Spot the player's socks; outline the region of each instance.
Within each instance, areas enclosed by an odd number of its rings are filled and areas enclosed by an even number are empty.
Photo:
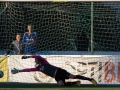
[[[78,79],[87,80],[91,81],[91,78],[85,77],[80,75],[76,75],[77,80]]]
[[[77,85],[80,86],[81,85],[81,81],[77,81]]]
[[[93,86],[97,86],[97,83],[92,77],[91,82],[95,85]]]
[[[66,82],[65,81],[64,86],[71,86],[77,83],[77,81],[73,82]]]

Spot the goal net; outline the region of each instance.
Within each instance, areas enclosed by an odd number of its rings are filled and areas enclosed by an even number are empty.
[[[1,40],[0,47],[1,50],[5,50],[15,38],[16,33],[22,33],[22,37],[25,32],[27,32],[27,25],[29,24],[33,24],[34,26],[34,30],[37,32],[38,36],[38,40],[36,44],[37,50],[38,52],[41,51],[91,51],[91,2],[4,2],[0,2],[0,32],[0,36]],[[119,51],[119,21],[119,3],[116,3],[118,4],[112,2],[108,3],[102,2],[94,2],[93,5],[93,35],[94,39],[93,44],[94,51]],[[7,8],[5,9],[6,5],[7,3]]]
[[[111,54],[118,54],[120,47],[119,43],[120,35],[119,29],[120,29],[119,22],[120,24],[120,15],[119,17],[120,11],[120,2],[114,3],[116,2],[93,2],[93,4],[90,3],[92,2],[0,2],[0,54],[4,54],[6,50],[9,46],[13,40],[15,40],[16,33],[22,33],[22,37],[26,31],[27,33],[27,25],[30,24],[34,25],[34,31],[37,32],[38,37],[38,41],[36,42],[36,46],[37,50],[36,54],[50,54],[45,56],[52,64],[57,65],[68,70],[69,71],[73,73],[88,76],[92,78],[92,77],[96,79],[98,83],[103,84],[104,84],[107,79],[108,81],[107,83],[113,84],[111,83],[118,83],[118,85],[120,81],[118,76],[119,72],[119,56],[115,57],[113,55],[112,59],[111,56],[105,57],[99,56],[99,60],[98,57],[92,57],[92,58],[88,55],[90,57],[84,58],[79,55],[84,54],[90,54],[92,47],[94,52],[101,52],[99,53],[94,53],[97,54],[103,55],[105,54],[109,54],[109,52],[114,52]],[[11,69],[15,67],[21,69],[26,68],[26,66],[30,67],[34,67],[34,60],[29,59],[30,63],[25,63],[28,61],[22,60],[21,61],[21,56],[17,55],[19,56],[10,56],[8,59],[10,65],[9,68],[9,81],[12,82],[32,82],[33,80],[37,80],[34,82],[43,82],[38,78],[40,74],[34,73],[20,73],[20,75],[15,75],[13,76],[10,72]],[[66,55],[64,54],[72,55],[79,54],[77,55],[79,56],[51,56],[52,53],[52,55],[57,54],[61,54]],[[53,79],[47,77],[46,81],[42,81],[45,82],[54,82]],[[110,76],[103,72],[107,72],[104,70],[106,70],[110,72],[115,72]],[[42,78],[46,78],[46,75],[42,74],[41,73]],[[109,71],[108,67],[109,66],[113,67]],[[82,52],[84,53],[78,53],[82,51],[86,51],[88,53]],[[86,73],[86,70],[88,70],[89,74]],[[89,84],[91,82],[82,82],[84,83],[88,83]],[[82,68],[82,72],[81,73],[80,68]],[[109,80],[113,80],[114,81],[109,82],[109,81]],[[103,67],[103,70],[101,70],[101,67]],[[105,80],[105,77],[106,74],[107,76]],[[116,68],[113,70],[114,66]],[[97,73],[96,75],[92,73]],[[74,63],[70,62],[74,61]],[[117,78],[118,80],[119,82],[117,82]],[[31,77],[28,76],[32,76],[31,80]],[[106,52],[108,53],[103,53]],[[100,75],[99,77],[97,76]]]

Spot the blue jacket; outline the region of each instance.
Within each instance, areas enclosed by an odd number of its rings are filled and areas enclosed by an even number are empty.
[[[28,34],[28,32],[25,32],[22,39],[22,43],[27,43],[33,42],[32,41],[32,39],[33,37],[36,42],[38,39],[36,32],[32,32],[30,37]],[[26,54],[35,53],[36,51],[36,49],[35,44],[26,45],[28,44],[26,44],[25,47],[25,52]],[[31,37],[32,37],[32,38],[31,39]]]

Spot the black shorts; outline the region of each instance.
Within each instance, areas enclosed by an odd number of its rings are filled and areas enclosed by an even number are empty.
[[[59,80],[63,80],[61,81],[65,82],[65,79],[69,79],[70,72],[69,74],[66,70],[59,68],[58,69],[56,73],[55,79],[58,83]]]

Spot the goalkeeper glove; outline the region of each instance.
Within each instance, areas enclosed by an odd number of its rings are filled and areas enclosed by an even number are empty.
[[[19,73],[19,70],[15,68],[11,70],[11,73],[14,74]]]
[[[22,59],[26,59],[30,57],[28,56],[22,56]]]

